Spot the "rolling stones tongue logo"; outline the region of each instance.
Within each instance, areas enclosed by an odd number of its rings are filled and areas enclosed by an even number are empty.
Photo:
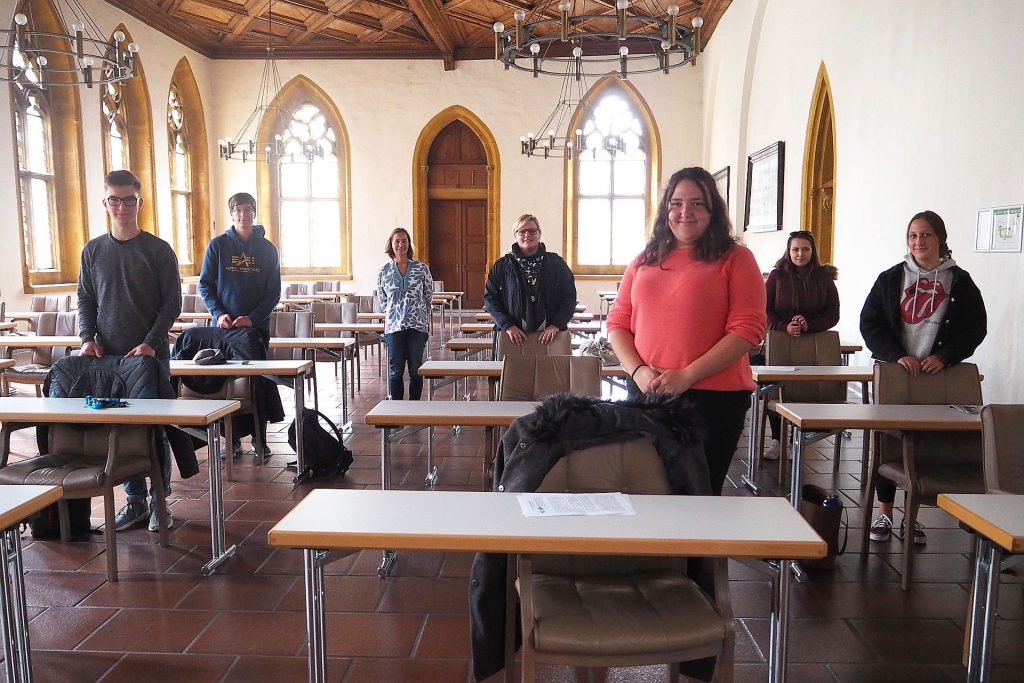
[[[940,282],[923,278],[918,281],[917,285],[911,285],[904,290],[904,296],[901,306],[901,317],[907,324],[917,324],[927,320],[949,296]]]

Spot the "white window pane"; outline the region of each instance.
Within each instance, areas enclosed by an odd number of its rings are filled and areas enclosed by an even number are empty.
[[[54,269],[53,251],[51,238],[50,207],[49,185],[42,179],[34,178],[30,180],[29,197],[32,219],[33,265],[36,270]]]
[[[295,162],[282,160],[280,167],[280,193],[282,198],[304,198],[309,196],[308,183],[308,165],[304,162],[297,163]]]
[[[28,159],[27,170],[38,173],[49,173],[46,150],[47,144],[44,122],[41,116],[29,114],[26,118],[26,134],[25,145]]]
[[[315,198],[336,198],[339,196],[338,173],[338,165],[336,160],[327,160],[320,162],[314,162],[312,166],[311,185],[312,183],[312,196]]]
[[[606,199],[581,199],[579,203],[578,216],[578,235],[577,244],[579,256],[577,261],[582,265],[604,265],[609,263],[610,255],[611,231],[611,223],[610,202]]]
[[[281,224],[282,264],[286,267],[306,267],[310,265],[309,212],[309,207],[306,202],[290,201],[281,201]]]
[[[189,200],[187,196],[182,194],[175,194],[174,199],[176,249],[179,262],[186,264],[193,263],[191,243],[189,233],[190,213],[189,208]]]
[[[641,160],[628,160],[617,157],[613,164],[614,182],[615,195],[643,195],[646,178],[645,163]]]
[[[339,203],[335,201],[319,201],[311,204],[312,259],[311,266],[318,267],[340,267],[340,216]]]
[[[319,115],[310,122],[309,132],[310,130],[310,138],[314,140],[320,138],[325,134],[326,126],[325,118],[321,115]]]
[[[174,156],[174,187],[180,190],[186,190],[190,189],[188,181],[188,167],[189,161],[186,153],[182,150],[176,150]]]
[[[643,199],[615,199],[612,203],[612,243],[611,264],[626,264],[631,260],[642,250],[645,243],[645,208]]]
[[[116,123],[110,125],[109,143],[110,151],[110,162],[113,168],[110,170],[128,168],[128,164],[125,163],[125,147],[123,138],[121,132],[118,128]]]
[[[610,179],[610,161],[601,158],[602,154],[596,159],[592,158],[591,153],[587,151],[581,158],[579,164],[579,195],[607,195],[611,192]]]

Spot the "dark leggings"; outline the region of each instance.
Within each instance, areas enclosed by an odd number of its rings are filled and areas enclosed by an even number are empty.
[[[689,389],[685,395],[693,401],[695,411],[705,434],[705,454],[707,459],[712,491],[713,495],[720,495],[743,429],[746,415],[750,405],[750,391],[720,391]],[[631,398],[639,396],[641,392],[631,379],[628,383],[628,391]]]
[[[895,499],[897,488],[896,484],[889,479],[877,474],[875,488],[877,501],[880,503],[892,504]]]
[[[388,381],[389,397],[394,400],[402,400],[404,396],[404,377],[406,365],[408,366],[409,378],[409,400],[419,400],[422,394],[423,380],[419,373],[419,369],[423,361],[424,351],[428,338],[428,333],[414,329],[405,329],[396,332],[384,335],[388,350],[388,364],[389,370]]]

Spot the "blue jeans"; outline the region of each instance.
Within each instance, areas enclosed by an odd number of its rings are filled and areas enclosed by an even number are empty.
[[[404,375],[406,366],[408,366],[409,378],[409,400],[419,400],[422,393],[423,379],[419,374],[419,369],[423,362],[424,350],[428,340],[428,333],[414,329],[405,329],[383,336],[388,349],[388,386],[390,399],[401,401],[404,397]]]
[[[161,466],[165,488],[165,495],[170,494],[171,466],[172,455],[169,441],[162,426],[158,433],[158,437],[161,441]],[[147,496],[146,477],[138,476],[125,481],[124,488],[129,502],[145,501]],[[160,397],[165,398],[174,398],[173,391],[170,385],[170,370],[169,359],[158,359],[161,367],[160,388]]]

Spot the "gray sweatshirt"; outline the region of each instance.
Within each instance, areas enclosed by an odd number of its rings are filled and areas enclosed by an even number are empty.
[[[903,287],[900,302],[900,311],[902,323],[901,340],[908,354],[917,359],[923,359],[930,355],[949,304],[949,295],[953,277],[950,271],[956,264],[952,257],[944,259],[934,270],[924,270],[919,267],[912,256],[908,254],[905,259],[903,274]]]
[[[82,341],[95,340],[107,354],[123,355],[144,341],[155,349],[157,358],[169,358],[168,331],[181,310],[180,280],[176,256],[168,243],[150,233],[142,232],[130,240],[120,241],[107,234],[90,240],[83,249],[78,287],[78,313],[79,335]]]

